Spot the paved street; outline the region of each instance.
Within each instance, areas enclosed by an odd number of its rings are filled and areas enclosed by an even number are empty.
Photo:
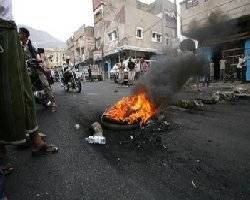
[[[175,126],[170,130],[161,131],[162,147],[147,146],[140,148],[129,144],[132,132],[119,132],[104,130],[107,137],[107,145],[100,146],[87,144],[84,139],[90,134],[89,128],[92,123],[100,120],[100,116],[107,106],[112,104],[121,97],[129,93],[130,88],[120,87],[110,82],[96,82],[94,83],[83,83],[83,90],[82,94],[67,93],[58,85],[54,87],[58,104],[58,112],[52,113],[38,106],[38,117],[41,130],[46,133],[48,142],[58,145],[59,149],[58,154],[40,158],[33,158],[29,149],[18,150],[14,148],[9,148],[9,156],[16,169],[14,174],[7,177],[7,190],[10,200],[34,200],[39,199],[50,200],[115,199],[113,200],[131,199],[182,200],[186,199],[195,200],[217,199],[224,200],[243,200],[250,199],[250,133],[250,100],[241,100],[233,104],[229,103],[206,106],[203,110],[185,111],[176,111],[172,113]],[[80,129],[76,130],[73,125],[80,123]]]

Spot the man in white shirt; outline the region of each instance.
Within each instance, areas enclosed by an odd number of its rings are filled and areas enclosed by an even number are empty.
[[[240,56],[239,59],[237,66],[237,79],[240,80],[242,79],[242,65],[244,64],[244,60],[243,56]]]

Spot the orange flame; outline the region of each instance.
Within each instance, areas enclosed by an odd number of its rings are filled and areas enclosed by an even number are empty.
[[[104,114],[107,118],[117,121],[125,122],[129,124],[139,123],[142,125],[146,123],[157,111],[157,110],[155,106],[149,98],[145,91],[141,91],[136,94],[130,96],[124,97],[113,106],[107,110]]]

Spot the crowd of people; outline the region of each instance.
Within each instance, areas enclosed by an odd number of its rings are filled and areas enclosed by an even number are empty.
[[[135,81],[139,79],[148,69],[149,66],[147,62],[143,58],[139,59],[135,59],[130,57],[130,58],[124,61],[122,58],[118,64],[118,73],[117,82],[121,84],[123,84],[127,79],[127,83],[130,85],[133,85]]]
[[[220,68],[220,80],[223,81],[231,80],[232,81],[237,80],[242,82],[242,83],[246,82],[246,73],[247,69],[246,62],[244,55],[243,54],[238,57],[238,62],[236,66],[237,67],[233,67],[225,57],[222,57],[219,64]],[[214,65],[211,66],[214,67]],[[214,69],[213,70],[214,72]]]

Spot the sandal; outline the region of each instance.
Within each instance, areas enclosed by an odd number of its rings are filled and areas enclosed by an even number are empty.
[[[45,144],[40,147],[32,150],[32,156],[43,156],[51,154],[54,154],[58,152],[58,148],[56,146],[52,145],[49,145]]]

